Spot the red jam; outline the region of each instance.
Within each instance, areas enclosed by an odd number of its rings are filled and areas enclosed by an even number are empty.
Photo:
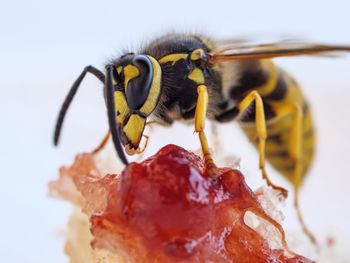
[[[288,257],[286,252],[282,249],[271,249],[267,240],[245,224],[243,218],[246,211],[250,211],[274,225],[285,239],[281,226],[264,212],[255,195],[246,184],[242,175],[239,171],[227,168],[219,169],[217,178],[209,178],[204,171],[203,161],[196,155],[174,145],[168,145],[162,149],[154,156],[141,163],[132,163],[125,169],[117,180],[111,180],[111,176],[107,176],[101,179],[100,183],[106,180],[104,187],[107,192],[107,204],[103,211],[96,212],[91,216],[92,232],[95,238],[92,244],[96,247],[105,248],[123,255],[127,262],[209,262],[313,262],[303,257],[295,255]]]

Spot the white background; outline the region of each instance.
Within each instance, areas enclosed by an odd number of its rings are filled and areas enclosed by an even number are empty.
[[[71,209],[67,203],[47,198],[47,183],[57,177],[59,165],[70,163],[76,153],[94,148],[107,130],[101,85],[95,78],[87,77],[76,98],[65,122],[60,148],[54,149],[52,145],[52,132],[59,107],[70,86],[86,64],[92,64],[101,68],[110,57],[119,55],[122,50],[137,48],[143,42],[170,31],[204,33],[214,37],[256,36],[260,39],[269,38],[298,38],[335,43],[350,43],[350,6],[347,1],[207,1],[86,1],[2,1],[0,3],[0,158],[1,179],[0,184],[0,254],[1,262],[53,263],[68,262],[63,253],[63,239],[60,235]],[[301,197],[306,220],[312,229],[319,233],[321,239],[330,234],[336,237],[338,244],[343,245],[350,236],[349,175],[348,166],[350,162],[349,122],[350,104],[349,82],[350,55],[335,59],[321,58],[298,58],[278,59],[278,63],[294,75],[302,85],[314,109],[319,139],[317,160],[304,185]],[[261,182],[254,179],[259,177],[256,154],[234,124],[224,125],[220,131],[225,141],[226,152],[240,156],[242,160],[242,168],[253,186],[260,186]],[[153,153],[161,145],[171,142],[195,150],[200,146],[190,128],[178,125],[173,129],[154,128],[148,153]],[[293,229],[298,227],[293,220],[294,215],[288,203],[286,211],[289,227]],[[275,181],[285,185],[289,184],[270,169],[270,173]],[[342,257],[350,261],[348,253]]]

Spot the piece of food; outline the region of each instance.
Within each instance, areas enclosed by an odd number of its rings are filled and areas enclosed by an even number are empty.
[[[217,178],[209,178],[204,171],[203,161],[196,155],[174,145],[167,145],[154,156],[141,163],[131,163],[119,176],[111,174],[104,176],[100,173],[92,156],[87,154],[78,156],[73,166],[61,169],[60,179],[50,185],[51,193],[67,199],[82,207],[85,215],[85,222],[81,215],[76,214],[70,221],[70,235],[65,251],[71,256],[71,262],[143,262],[147,263],[174,262],[221,262],[312,262],[312,261],[288,251],[282,227],[264,211],[257,197],[246,184],[240,171],[227,168],[219,169]],[[248,223],[248,214],[257,218],[254,227]],[[77,246],[75,241],[85,245]],[[261,233],[261,228],[266,229],[265,233]],[[87,232],[89,226],[92,236]],[[88,245],[90,241],[93,249]]]

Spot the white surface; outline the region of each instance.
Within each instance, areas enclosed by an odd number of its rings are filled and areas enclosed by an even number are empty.
[[[100,82],[89,76],[82,86],[65,123],[60,147],[57,151],[51,146],[52,133],[57,112],[64,97],[70,86],[85,65],[92,64],[100,68],[107,59],[120,53],[122,49],[136,47],[143,41],[171,30],[207,33],[214,36],[253,36],[258,34],[260,39],[265,35],[299,37],[336,43],[350,43],[349,29],[350,19],[348,12],[350,6],[347,1],[235,1],[206,2],[194,1],[143,1],[139,3],[132,1],[33,1],[1,2],[0,15],[0,72],[1,76],[0,95],[0,114],[1,124],[0,143],[1,165],[0,202],[2,213],[0,219],[0,254],[1,262],[53,263],[68,262],[63,253],[63,241],[58,232],[64,227],[70,208],[68,204],[47,198],[47,182],[56,178],[59,165],[71,163],[73,157],[77,152],[90,149],[98,143],[107,129]],[[350,161],[349,86],[350,55],[338,59],[302,58],[281,59],[277,61],[295,75],[303,86],[314,108],[318,129],[319,147],[317,160],[305,183],[302,194],[302,207],[307,221],[312,228],[323,233],[339,233],[349,241],[350,234],[349,179],[348,165]],[[260,185],[254,178],[259,177],[256,154],[234,125],[226,125],[220,130],[225,138],[233,138],[224,143],[228,152],[241,155],[243,168],[251,185]],[[179,144],[187,148],[198,148],[199,144],[191,129],[179,125],[174,129],[153,128],[149,153],[153,153],[159,146],[170,142]],[[294,216],[289,206],[286,212],[289,219]],[[276,182],[287,183],[277,176],[273,176]],[[291,218],[289,225],[297,227]],[[175,134],[183,134],[179,139]],[[350,261],[350,254],[345,258]]]

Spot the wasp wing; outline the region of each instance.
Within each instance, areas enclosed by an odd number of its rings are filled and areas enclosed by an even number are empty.
[[[350,52],[350,45],[338,45],[316,44],[311,43],[291,42],[284,42],[278,43],[274,43],[255,45],[239,45],[238,43],[230,45],[226,44],[222,47],[217,47],[217,51],[211,52],[209,62],[214,63],[238,60],[249,60],[268,59],[278,57],[296,56],[309,55],[327,55],[333,52]]]

